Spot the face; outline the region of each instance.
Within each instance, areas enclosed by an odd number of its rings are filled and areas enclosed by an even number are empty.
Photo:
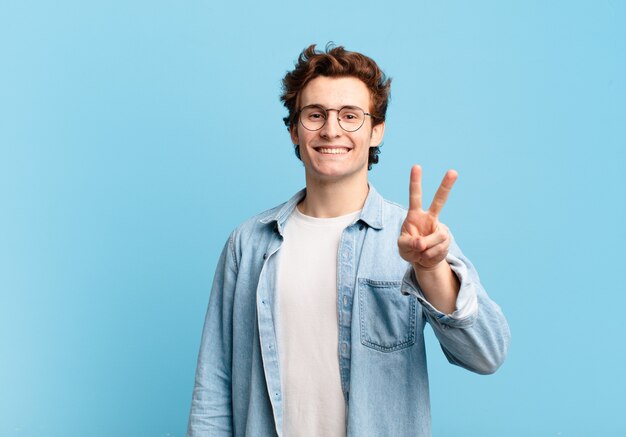
[[[291,128],[291,136],[294,144],[299,144],[301,157],[306,171],[307,183],[326,182],[345,182],[361,179],[366,183],[369,148],[378,146],[382,140],[384,132],[384,122],[372,127],[372,117],[366,116],[362,127],[354,132],[343,131],[337,120],[337,111],[329,111],[326,123],[322,128],[316,131],[308,130],[299,122]],[[320,76],[310,81],[300,94],[298,101],[298,109],[311,105],[318,105],[328,109],[339,109],[345,106],[357,106],[370,113],[370,92],[362,81],[353,77],[332,78]]]

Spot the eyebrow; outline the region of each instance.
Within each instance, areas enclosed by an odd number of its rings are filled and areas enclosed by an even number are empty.
[[[303,105],[300,109],[307,107],[316,106],[326,110],[331,109],[345,109],[343,108],[352,109],[360,109],[364,111],[366,111],[360,107],[356,105],[345,105],[338,108],[329,108],[324,106],[324,105],[317,103],[311,103],[313,104]]]

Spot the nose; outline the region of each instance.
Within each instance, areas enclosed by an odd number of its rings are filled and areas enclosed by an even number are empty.
[[[320,136],[327,138],[335,138],[341,135],[343,131],[339,124],[338,114],[338,110],[332,109],[327,109],[327,118],[326,122],[320,131]]]

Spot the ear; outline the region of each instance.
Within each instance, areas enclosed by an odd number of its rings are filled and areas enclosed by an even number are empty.
[[[297,124],[293,124],[289,129],[292,142],[294,145],[299,144],[299,140],[297,130]]]
[[[385,122],[381,122],[373,127],[372,130],[371,138],[370,147],[376,147],[380,145],[382,143],[384,135],[385,127]]]

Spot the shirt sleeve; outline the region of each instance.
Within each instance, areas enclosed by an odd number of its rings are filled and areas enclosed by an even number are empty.
[[[405,282],[414,289],[412,294],[416,296],[425,309],[441,320],[445,319],[450,325],[462,326],[470,322],[476,315],[478,311],[477,288],[475,281],[471,277],[466,264],[463,263],[461,259],[454,255],[448,253],[446,260],[459,280],[460,287],[456,302],[456,307],[454,312],[450,314],[443,313],[435,308],[426,298],[416,278],[413,268],[409,268],[406,273]]]
[[[481,374],[489,374],[495,372],[502,364],[506,356],[510,339],[510,331],[506,320],[499,306],[489,298],[481,284],[477,272],[471,263],[462,253],[453,238],[446,259],[459,280],[460,287],[455,310],[452,314],[443,314],[427,301],[417,281],[413,269],[410,265],[403,279],[402,292],[416,297],[422,306],[426,319],[432,327],[448,360],[452,363]]]
[[[200,346],[187,433],[187,437],[214,436],[232,436],[232,362],[232,318],[233,298],[237,274],[237,266],[234,252],[233,235],[231,235],[222,252],[218,262],[210,295]]]

